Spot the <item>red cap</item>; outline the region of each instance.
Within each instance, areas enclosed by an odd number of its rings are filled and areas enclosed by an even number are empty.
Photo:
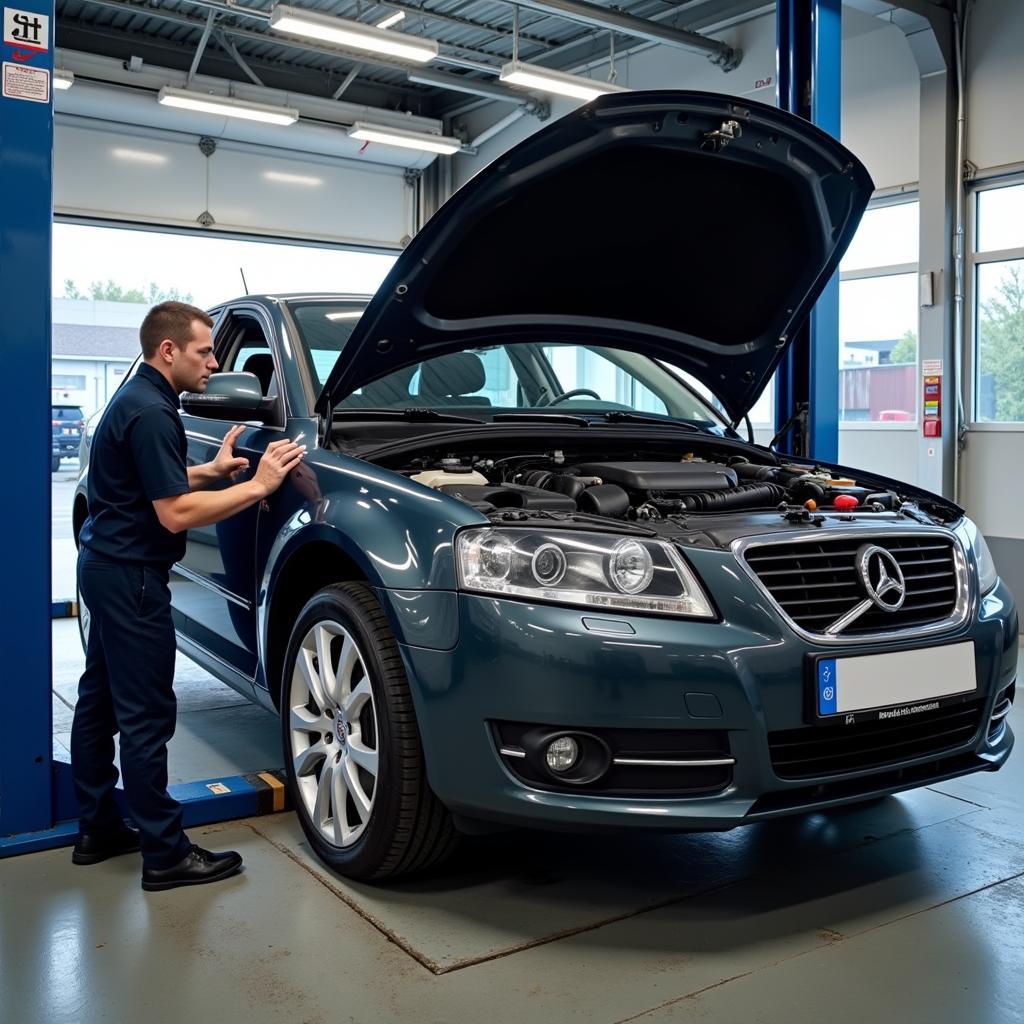
[[[835,508],[842,511],[849,511],[857,507],[860,504],[858,498],[852,495],[842,494],[835,498],[833,503]]]

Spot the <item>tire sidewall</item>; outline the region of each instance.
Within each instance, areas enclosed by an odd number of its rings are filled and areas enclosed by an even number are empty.
[[[387,699],[387,672],[379,659],[378,641],[370,635],[363,608],[351,592],[355,585],[332,586],[320,591],[302,609],[293,627],[286,652],[281,689],[281,720],[285,765],[296,813],[309,842],[319,857],[331,867],[352,875],[371,875],[392,842],[400,810],[400,773],[395,740],[395,729]],[[360,838],[350,847],[340,848],[328,843],[310,819],[299,794],[294,771],[290,732],[291,686],[296,657],[301,641],[314,624],[327,620],[337,622],[349,633],[357,645],[372,688],[377,728],[378,772],[370,820]]]

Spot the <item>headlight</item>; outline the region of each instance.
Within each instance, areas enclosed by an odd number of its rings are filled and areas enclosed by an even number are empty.
[[[651,612],[713,619],[715,612],[693,571],[673,546],[665,541],[599,533],[483,528],[468,529],[458,535],[456,548],[460,588],[472,591],[597,608]]]
[[[965,517],[963,524],[957,529],[969,549],[973,552],[978,578],[979,593],[984,595],[994,588],[998,580],[998,572],[987,544],[981,532],[973,521]]]

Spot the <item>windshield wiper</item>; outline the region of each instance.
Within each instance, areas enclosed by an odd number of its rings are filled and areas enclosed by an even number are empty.
[[[583,417],[565,413],[521,412],[507,412],[503,413],[495,413],[492,417],[493,421],[552,422],[569,423],[583,427],[590,427],[590,421]]]
[[[613,422],[646,423],[673,427],[699,433],[706,433],[701,428],[691,423],[679,420],[662,418],[658,416],[620,410],[613,410],[602,414],[606,421]]]
[[[430,408],[414,408],[401,409],[371,408],[350,408],[334,410],[332,419],[371,419],[404,420],[412,422],[455,422],[481,424],[487,422],[477,418],[439,412]]]

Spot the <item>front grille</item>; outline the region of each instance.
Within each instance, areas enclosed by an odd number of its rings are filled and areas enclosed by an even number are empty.
[[[882,767],[922,757],[938,755],[966,744],[978,733],[984,701],[974,700],[946,706],[898,720],[872,721],[850,725],[810,727],[768,733],[768,739],[773,770],[780,779],[795,779],[829,776]]]
[[[873,606],[842,631],[841,638],[852,638],[944,622],[956,613],[960,596],[956,554],[953,541],[935,533],[919,535],[885,536],[871,535],[793,542],[755,544],[745,550],[743,557],[759,581],[783,611],[797,626],[809,633],[820,634],[867,596],[856,566],[857,550],[869,543],[884,548],[894,556],[904,576],[907,591],[902,607],[892,612]]]

